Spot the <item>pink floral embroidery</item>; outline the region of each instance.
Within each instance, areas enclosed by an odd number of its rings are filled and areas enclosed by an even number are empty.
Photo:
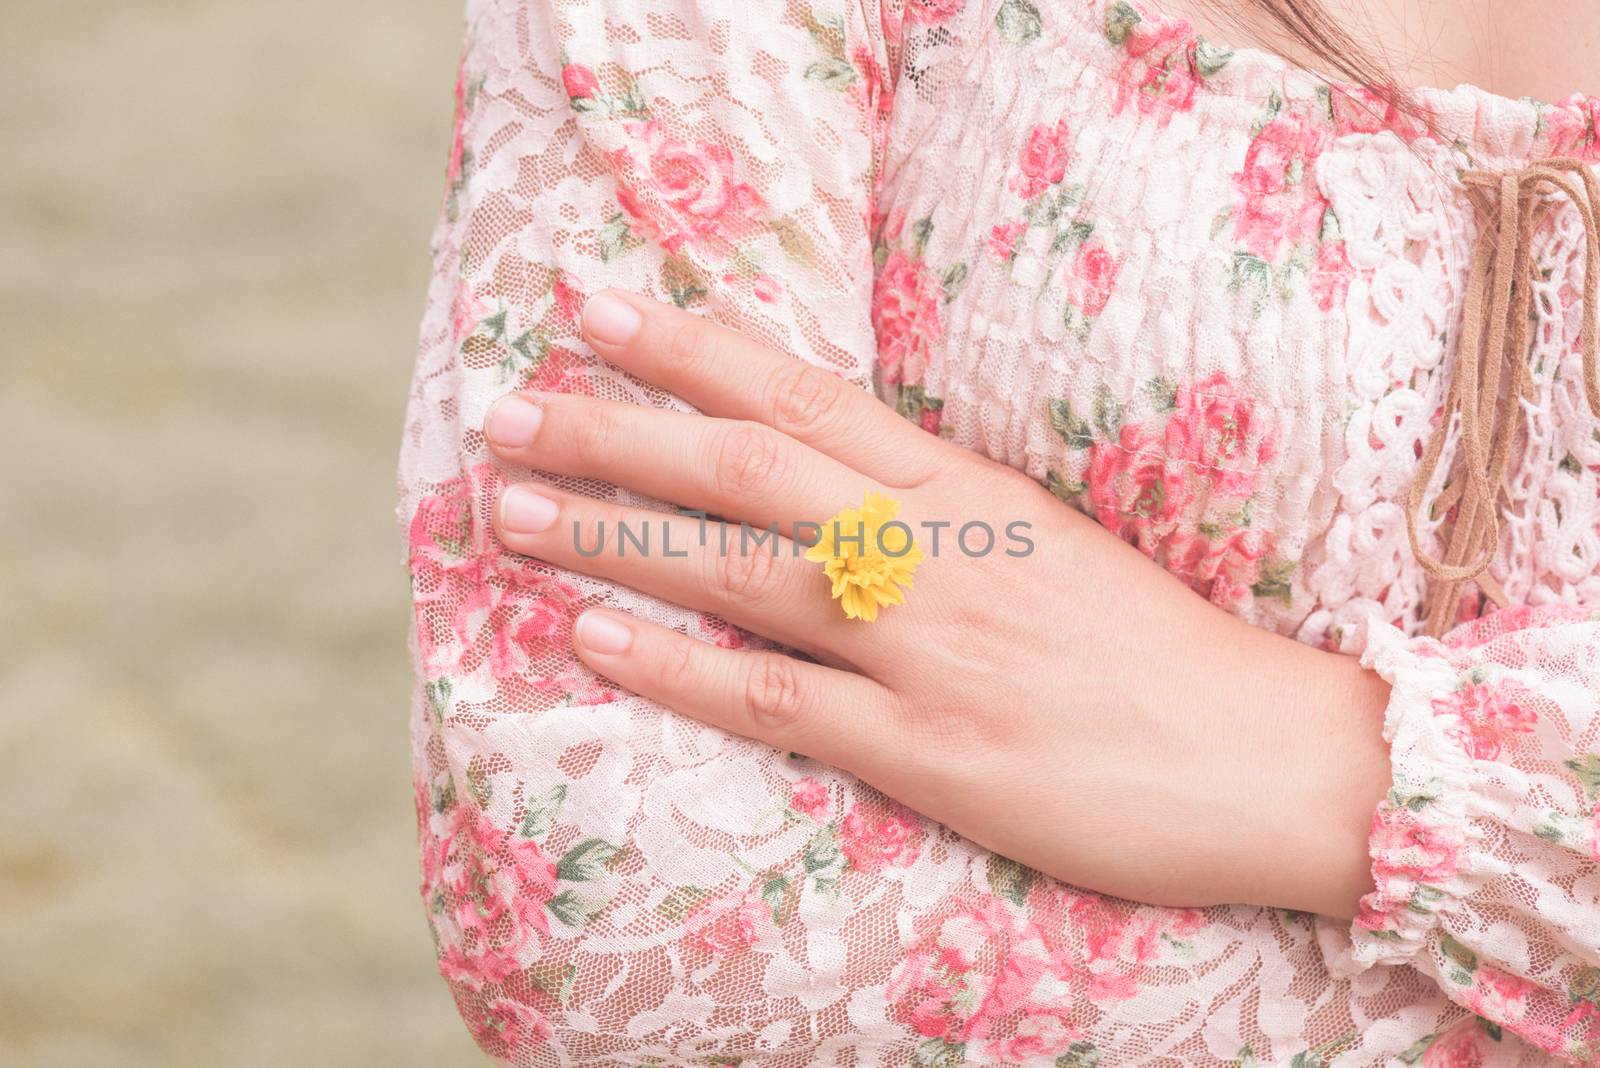
[[[1020,153],[1019,170],[1010,180],[1010,187],[1024,199],[1033,198],[1050,186],[1063,181],[1069,161],[1068,143],[1069,133],[1065,121],[1061,120],[1053,125],[1041,124],[1033,129]]]
[[[1068,282],[1068,299],[1090,320],[1102,313],[1113,291],[1121,264],[1099,241],[1091,239],[1082,243],[1078,248]]]
[[[896,250],[890,254],[874,285],[872,319],[877,338],[880,374],[885,387],[920,380],[926,372],[931,347],[943,337],[940,302],[944,289],[939,278],[926,263]]]
[[[794,811],[820,823],[826,819],[830,805],[827,788],[813,777],[807,776],[795,784],[789,806]]]
[[[1581,94],[1573,94],[1564,100],[1545,108],[1541,115],[1543,133],[1552,155],[1571,156],[1589,162],[1600,162],[1600,97],[1587,97]]]
[[[965,0],[907,0],[903,18],[908,25],[939,26],[948,22],[964,9]]]
[[[473,293],[469,285],[464,281],[460,281],[457,285],[451,307],[452,343],[458,345],[473,333],[485,313],[485,308]]]
[[[689,144],[671,137],[659,122],[630,123],[624,128],[635,145],[615,151],[618,178],[617,199],[630,219],[636,238],[659,243],[670,252],[679,252],[686,244],[720,256],[731,250],[732,241],[759,231],[767,204],[755,188],[737,178],[732,154],[726,146],[701,142]]]
[[[1457,690],[1432,702],[1433,715],[1453,720],[1445,731],[1468,755],[1481,760],[1498,759],[1508,735],[1532,732],[1539,717],[1531,705],[1533,696],[1521,683],[1509,678],[1492,685],[1484,680],[1479,671],[1465,678]]]
[[[1223,372],[1215,373],[1197,385],[1177,388],[1174,412],[1166,427],[1165,448],[1170,457],[1188,462],[1210,479],[1212,492],[1245,499],[1255,492],[1261,469],[1276,453],[1276,435],[1257,417],[1255,400],[1241,393]]]
[[[1538,988],[1527,979],[1513,975],[1487,965],[1481,965],[1473,972],[1473,987],[1466,995],[1467,1008],[1480,1016],[1503,1023],[1513,1024],[1523,1019],[1527,1014],[1529,998]]]
[[[573,587],[538,572],[532,564],[488,543],[484,528],[472,521],[473,481],[462,477],[419,502],[410,526],[410,561],[419,656],[431,676],[447,670],[469,672],[485,661],[496,679],[514,675],[523,670],[535,655],[554,646],[565,649],[577,611],[578,593]],[[474,471],[474,476],[491,484],[483,491],[492,496],[498,476],[488,464]]]
[[[1320,244],[1311,270],[1310,289],[1319,309],[1326,312],[1343,303],[1354,273],[1344,241],[1327,241]]]
[[[1142,115],[1158,115],[1164,126],[1174,113],[1191,110],[1201,78],[1193,58],[1198,41],[1186,22],[1180,19],[1136,18],[1121,42],[1126,58],[1113,76],[1114,89],[1113,112],[1118,115],[1133,101]]]
[[[1461,842],[1419,822],[1405,806],[1385,802],[1374,815],[1369,840],[1374,859],[1373,870],[1376,889],[1363,897],[1357,923],[1370,930],[1393,930],[1397,924],[1396,914],[1415,907],[1429,910],[1417,897],[1418,889],[1439,887],[1453,878],[1460,866],[1464,848]]]
[[[1392,132],[1408,144],[1428,134],[1432,113],[1428,109],[1402,108],[1394,95],[1359,86],[1334,85],[1329,87],[1329,101],[1332,112],[1335,135],[1340,136],[1352,133],[1371,133]]]
[[[576,99],[591,98],[600,94],[599,82],[593,71],[587,67],[580,64],[573,63],[565,66],[562,71],[563,86],[569,98]]]
[[[1192,497],[1182,465],[1173,461],[1159,441],[1149,436],[1140,425],[1124,423],[1116,440],[1097,440],[1092,447],[1087,476],[1091,503],[1099,522],[1152,556],[1161,540],[1168,535]]]
[[[1431,1042],[1424,1052],[1420,1063],[1425,1068],[1480,1068],[1484,1062],[1486,1037],[1479,1020],[1469,1018],[1461,1022]]]
[[[1310,180],[1310,169],[1326,144],[1327,133],[1303,115],[1291,112],[1278,115],[1259,132],[1248,149],[1242,171],[1233,176],[1243,201],[1235,211],[1235,236],[1249,252],[1268,262],[1275,262],[1282,248],[1318,234],[1327,203]]]
[[[445,182],[447,189],[453,192],[461,181],[465,156],[465,143],[464,130],[467,111],[468,87],[466,57],[463,53],[458,70],[458,75],[454,89],[454,111],[451,148],[447,163]]]
[[[1027,223],[1021,219],[995,225],[990,232],[986,247],[990,254],[999,262],[1008,263],[1016,256],[1017,242],[1027,230]]]
[[[896,1017],[920,1035],[952,1046],[980,1041],[991,1058],[1010,1061],[1026,1056],[1054,1057],[1064,1052],[1076,1032],[1069,1023],[1065,1001],[1070,975],[1061,955],[1049,947],[1040,929],[997,898],[988,897],[978,902],[957,906],[933,923],[927,935],[913,948],[892,977],[887,993]],[[1048,996],[1053,984],[1058,996]]]
[[[744,952],[756,944],[762,932],[771,922],[771,912],[760,899],[747,891],[739,891],[699,904],[685,919],[683,942],[686,947],[714,955],[728,955]]]
[[[876,872],[888,866],[906,866],[914,863],[920,853],[923,830],[920,822],[912,812],[896,802],[885,801],[880,804],[862,803],[851,809],[842,822],[840,848],[849,864],[856,870],[868,873]]]

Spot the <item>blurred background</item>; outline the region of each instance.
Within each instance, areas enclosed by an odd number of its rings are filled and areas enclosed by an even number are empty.
[[[436,974],[417,887],[407,739],[406,580],[393,510],[395,458],[446,155],[461,27],[461,0],[273,0],[145,0],[139,3],[6,0],[0,17],[0,472],[0,812],[0,1065],[473,1065],[481,1063]]]

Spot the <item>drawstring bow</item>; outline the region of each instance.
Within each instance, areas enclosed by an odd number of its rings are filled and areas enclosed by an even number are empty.
[[[1581,346],[1584,389],[1591,411],[1600,416],[1600,363],[1597,359],[1596,320],[1600,274],[1600,186],[1589,166],[1573,158],[1552,158],[1513,172],[1466,171],[1461,180],[1487,220],[1474,250],[1465,301],[1461,339],[1442,415],[1425,449],[1406,501],[1407,531],[1415,557],[1434,582],[1423,611],[1423,632],[1439,637],[1455,622],[1461,586],[1470,581],[1501,608],[1508,603],[1503,590],[1487,571],[1496,556],[1500,535],[1499,497],[1505,486],[1511,444],[1526,424],[1525,401],[1531,399],[1532,381],[1529,359],[1534,272],[1531,249],[1533,235],[1556,203],[1549,194],[1559,193],[1578,210],[1585,234],[1586,250],[1581,309]],[[1427,489],[1432,482],[1454,420],[1460,418],[1459,466],[1426,511],[1431,518],[1455,510],[1443,556],[1435,557],[1423,549],[1418,534]]]

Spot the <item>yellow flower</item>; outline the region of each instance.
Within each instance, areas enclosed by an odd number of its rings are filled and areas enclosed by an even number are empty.
[[[900,510],[899,502],[883,494],[868,491],[861,508],[846,508],[824,524],[819,541],[806,552],[806,559],[824,564],[824,570],[831,582],[831,596],[841,601],[847,618],[874,621],[881,605],[905,603],[901,587],[911,588],[913,574],[924,555],[914,543],[909,526],[901,522],[891,524]]]

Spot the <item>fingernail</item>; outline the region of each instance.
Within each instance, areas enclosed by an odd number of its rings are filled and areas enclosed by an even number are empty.
[[[638,310],[615,294],[603,291],[590,297],[582,310],[582,323],[585,333],[594,340],[608,345],[619,346],[628,343],[638,332],[642,325],[642,316]]]
[[[579,616],[576,625],[576,631],[579,641],[591,651],[606,655],[624,654],[632,645],[632,630],[623,623],[608,615],[591,611]]]
[[[501,398],[492,406],[485,420],[484,434],[492,444],[505,448],[520,448],[531,444],[542,422],[542,407],[520,394],[511,394]]]
[[[543,495],[530,486],[518,484],[510,487],[504,492],[500,502],[500,513],[502,525],[507,531],[520,534],[535,534],[545,531],[555,523],[559,508],[555,501]]]

